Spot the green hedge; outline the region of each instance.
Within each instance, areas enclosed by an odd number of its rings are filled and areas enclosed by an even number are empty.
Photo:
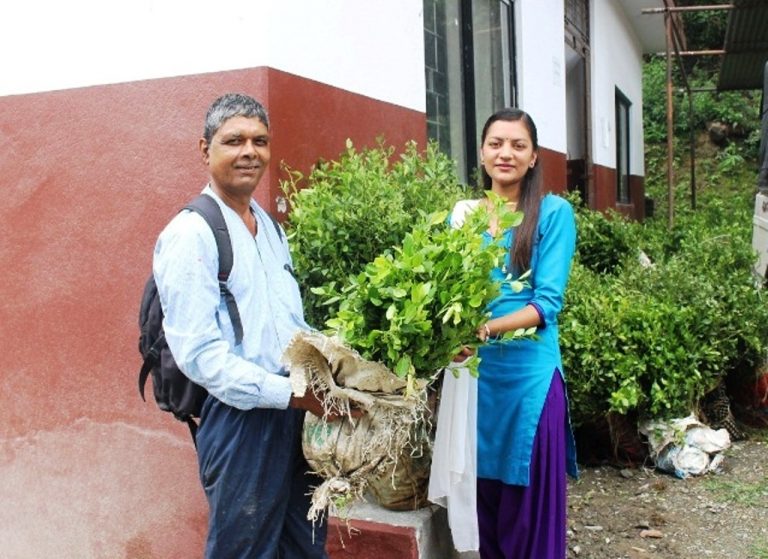
[[[382,143],[374,148],[357,150],[350,141],[338,161],[321,162],[306,178],[294,172],[281,184],[292,206],[286,226],[291,244],[293,261],[304,302],[307,322],[321,329],[338,305],[323,305],[323,297],[311,291],[317,288],[338,287],[352,274],[358,274],[368,262],[399,244],[415,223],[428,213],[451,208],[455,201],[467,195],[456,174],[454,162],[440,152],[435,144],[430,143],[423,152],[410,142],[399,156],[395,156],[395,148]]]
[[[704,210],[679,214],[677,226],[670,232],[661,222],[644,225],[629,222],[618,216],[608,217],[581,207],[577,213],[580,249],[567,293],[561,326],[564,366],[569,376],[574,424],[590,423],[610,412],[636,413],[643,417],[685,416],[696,408],[698,401],[727,374],[749,374],[764,359],[768,338],[768,306],[764,292],[756,288],[751,269],[755,258],[751,246],[751,218],[742,199],[712,200]],[[618,266],[594,266],[594,261],[607,254],[614,263],[614,253],[631,246]],[[642,266],[639,261],[640,248],[651,258],[652,266]],[[583,223],[599,223],[600,227],[582,227]],[[588,247],[598,247],[594,253]]]

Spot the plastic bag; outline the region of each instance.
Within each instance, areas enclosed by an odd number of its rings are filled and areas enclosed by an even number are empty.
[[[714,430],[696,420],[694,415],[684,418],[667,421],[648,421],[640,425],[640,432],[648,437],[651,453],[657,468],[682,479],[692,475],[702,475],[717,468],[723,460],[722,451],[730,447],[730,437],[726,429]]]

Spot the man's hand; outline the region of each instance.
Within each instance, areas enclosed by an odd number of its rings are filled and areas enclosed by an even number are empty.
[[[319,417],[324,418],[328,421],[334,421],[347,415],[336,411],[332,411],[326,414],[321,399],[311,390],[307,390],[304,396],[300,397],[292,395],[289,403],[289,407],[301,409],[308,411]],[[362,416],[364,411],[358,408],[351,407],[349,416],[353,418],[358,418]]]

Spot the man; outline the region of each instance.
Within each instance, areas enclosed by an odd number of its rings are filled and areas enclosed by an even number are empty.
[[[209,504],[209,523],[205,557],[212,559],[248,558],[310,559],[327,557],[324,550],[326,525],[318,522],[314,527],[307,519],[310,487],[318,484],[303,457],[300,438],[305,409],[322,416],[322,405],[310,391],[304,398],[293,397],[286,371],[279,365],[283,351],[297,329],[306,329],[299,290],[293,277],[287,240],[252,196],[271,159],[268,116],[262,105],[246,95],[228,94],[217,99],[209,108],[199,148],[211,179],[203,191],[214,198],[222,209],[232,242],[234,261],[228,284],[238,306],[243,328],[243,343],[236,345],[231,319],[218,287],[218,250],[211,229],[200,215],[191,211],[180,212],[161,233],[155,247],[153,270],[164,313],[164,329],[169,347],[181,370],[193,381],[208,389],[209,395],[203,407],[197,441],[200,478]]]

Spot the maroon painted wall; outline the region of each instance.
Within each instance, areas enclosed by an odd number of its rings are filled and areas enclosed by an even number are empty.
[[[642,221],[645,217],[644,190],[644,178],[636,175],[629,175],[630,199],[629,203],[618,203],[616,188],[616,169],[593,164],[594,189],[595,195],[591,208],[603,211],[609,209],[613,209],[631,219]]]
[[[567,189],[567,162],[566,155],[540,146],[539,153],[540,162],[543,166],[543,186],[546,191],[557,193],[564,193]]]
[[[320,157],[336,158],[348,136],[358,145],[372,145],[381,134],[398,147],[410,138],[425,143],[425,115],[267,68],[252,69],[0,98],[0,172],[4,194],[0,209],[0,267],[4,272],[0,318],[0,384],[3,396],[0,417],[4,435],[0,447],[0,556],[11,558],[46,557],[175,559],[201,557],[207,510],[198,481],[194,451],[186,427],[138,397],[137,309],[142,288],[150,269],[152,250],[157,234],[182,204],[201,189],[207,177],[196,148],[207,106],[220,94],[237,90],[262,99],[270,112],[274,135],[273,160],[256,198],[272,210],[278,190],[280,160],[304,172]]]

